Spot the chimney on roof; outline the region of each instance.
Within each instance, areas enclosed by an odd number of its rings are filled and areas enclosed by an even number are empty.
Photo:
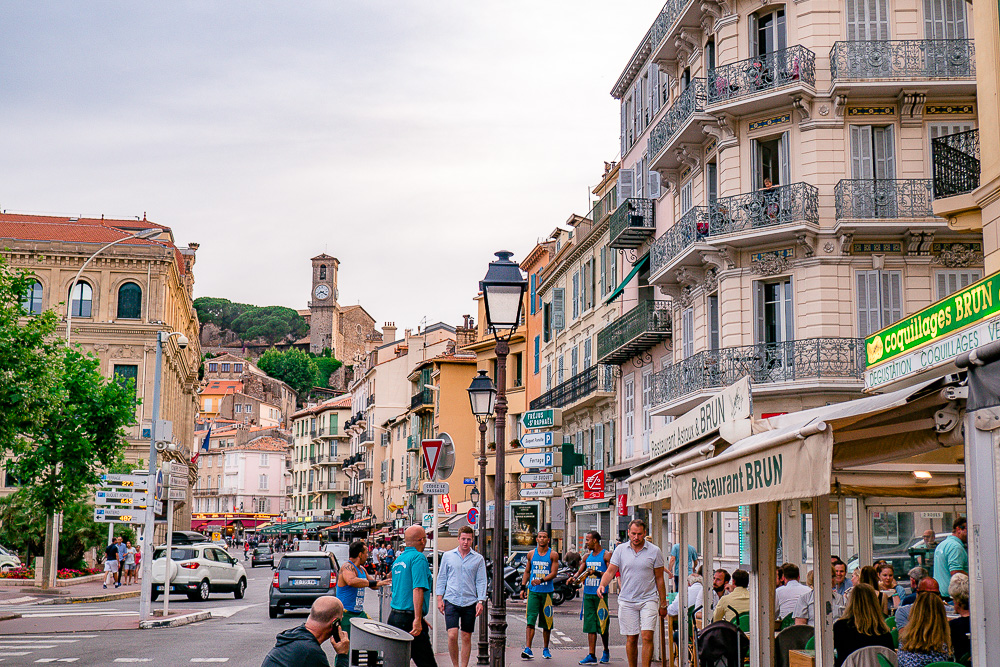
[[[406,339],[409,339],[412,335],[412,330],[410,329],[405,329],[404,331],[404,335]]]
[[[396,336],[397,328],[393,322],[386,322],[382,328],[383,340],[384,343],[392,342],[396,340]]]

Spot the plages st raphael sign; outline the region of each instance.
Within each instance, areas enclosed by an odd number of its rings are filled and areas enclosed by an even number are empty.
[[[987,277],[866,338],[865,353],[866,366],[865,379],[866,390],[871,390],[950,362],[959,354],[1000,339],[1000,272]]]

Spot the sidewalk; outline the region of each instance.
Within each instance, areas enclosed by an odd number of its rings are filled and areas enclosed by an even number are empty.
[[[525,666],[538,663],[542,667],[576,667],[581,659],[586,655],[586,651],[579,648],[551,648],[552,659],[542,659],[540,646],[536,647],[534,651],[535,656],[533,660],[522,660],[520,656],[521,648],[512,648],[508,646],[506,653],[506,664],[513,666]],[[624,647],[612,647],[610,665],[628,665]],[[450,667],[451,663],[447,651],[435,654],[436,661],[439,667]],[[474,643],[470,663],[470,667],[476,664],[477,648]],[[653,660],[653,665],[661,665],[659,661]]]
[[[136,584],[115,588],[111,586],[104,590],[101,580],[70,585],[54,589],[45,590],[31,586],[31,580],[25,580],[25,586],[5,586],[0,589],[0,604],[66,604],[84,602],[96,602],[107,601],[138,597],[140,593],[140,585]]]

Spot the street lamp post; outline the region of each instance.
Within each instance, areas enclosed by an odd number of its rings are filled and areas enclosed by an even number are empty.
[[[478,537],[480,554],[486,559],[485,523],[486,517],[486,470],[487,466],[486,445],[487,422],[493,413],[497,391],[486,371],[480,370],[468,390],[473,413],[479,423],[480,441],[480,454],[479,458],[480,474],[480,486],[483,490],[481,494],[474,493],[473,504],[479,506]],[[486,630],[486,612],[479,624],[479,635],[477,665],[489,664],[489,647]]]
[[[493,580],[492,603],[490,614],[490,667],[504,667],[506,642],[506,604],[503,594],[503,532],[505,513],[505,445],[507,406],[506,391],[506,364],[509,351],[509,341],[520,324],[524,295],[527,290],[527,282],[521,273],[519,266],[509,259],[514,254],[506,251],[495,252],[498,259],[490,263],[486,277],[479,283],[483,294],[487,327],[496,340],[496,386],[497,390],[495,410],[496,456],[495,474],[493,552]]]

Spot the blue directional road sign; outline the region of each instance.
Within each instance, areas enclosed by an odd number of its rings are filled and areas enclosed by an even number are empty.
[[[466,485],[475,485],[476,481],[474,478],[464,478],[463,484]]]
[[[562,456],[562,452],[533,452],[523,454],[520,458],[520,463],[523,468],[544,468],[557,466],[561,466]]]

